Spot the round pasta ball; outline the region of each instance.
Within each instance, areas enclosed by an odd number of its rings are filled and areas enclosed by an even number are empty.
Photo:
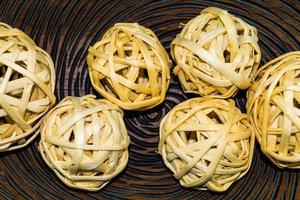
[[[252,161],[255,139],[253,128],[248,121],[248,116],[242,113],[235,105],[233,100],[213,99],[205,97],[188,100],[175,106],[163,119],[160,125],[160,133],[159,152],[162,156],[164,162],[169,169],[174,173],[174,177],[179,180],[180,184],[185,187],[190,187],[201,190],[206,189],[217,192],[221,192],[225,191],[236,181],[245,175],[249,169]]]
[[[70,187],[90,191],[97,191],[104,187],[111,179],[119,174],[126,167],[128,160],[128,146],[130,141],[123,119],[123,112],[119,107],[104,99],[98,100],[92,95],[88,95],[81,97],[67,97],[63,100],[46,115],[41,126],[41,139],[39,145],[39,149],[42,156],[47,165],[53,170],[60,180]]]
[[[170,74],[169,69],[171,63],[167,53],[154,33],[150,30],[136,23],[117,23],[106,32],[100,41],[90,48],[87,58],[90,77],[93,87],[105,98],[116,104],[122,108],[128,110],[145,110],[156,106],[164,101],[170,81]]]
[[[54,94],[55,80],[55,75],[53,62],[48,53],[40,48],[23,32],[4,23],[0,23],[0,151],[7,151],[21,148],[30,143],[38,133],[37,130],[43,116],[54,104],[56,99]]]
[[[178,77],[180,82],[185,92],[197,93],[203,96],[213,95],[223,98],[233,97],[239,89],[248,89],[253,78],[253,74],[257,71],[261,58],[261,53],[258,44],[257,30],[245,22],[241,19],[230,14],[225,10],[213,7],[209,7],[201,11],[200,15],[192,19],[184,26],[182,32],[171,42],[171,55],[178,65],[174,68],[174,72]]]
[[[300,81],[299,77],[300,71],[300,51],[295,51],[283,55],[269,62],[259,69],[255,81],[250,88],[248,92],[247,112],[250,116],[250,123],[254,126],[257,139],[261,147],[262,152],[276,165],[281,168],[300,168],[300,95]]]

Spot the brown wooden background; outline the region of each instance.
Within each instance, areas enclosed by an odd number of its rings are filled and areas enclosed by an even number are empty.
[[[296,0],[292,1],[285,1],[273,0],[242,1],[176,0],[124,0],[120,1],[114,0],[109,1],[93,0],[0,0],[0,20],[20,29],[32,37],[36,43],[50,53],[55,63],[57,79],[56,94],[59,100],[68,95],[78,96],[90,93],[96,93],[92,88],[88,77],[86,59],[88,47],[96,42],[109,27],[118,22],[137,22],[153,30],[158,36],[168,51],[170,42],[179,33],[178,24],[186,22],[198,14],[204,7],[215,6],[226,9],[259,29],[260,46],[262,50],[262,63],[289,51],[300,49],[300,2]],[[126,124],[131,137],[130,158],[127,169],[100,192],[89,193],[71,189],[64,186],[44,163],[37,150],[38,137],[31,145],[24,149],[8,153],[2,153],[0,157],[0,199],[247,199],[300,199],[300,170],[280,170],[268,161],[256,145],[255,157],[251,169],[247,175],[231,187],[227,192],[219,194],[182,188],[172,176],[170,172],[164,165],[160,156],[156,153],[158,140],[158,128],[161,119],[173,106],[193,96],[184,95],[176,77],[172,76],[172,82],[165,102],[160,106],[145,112],[126,112]],[[238,105],[244,112],[245,92],[240,92],[236,98]]]

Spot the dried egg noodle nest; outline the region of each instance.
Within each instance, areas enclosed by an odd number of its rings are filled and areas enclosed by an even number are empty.
[[[55,79],[54,65],[48,53],[38,47],[26,34],[19,30],[11,27],[4,23],[0,23],[0,110],[0,151],[7,151],[22,148],[31,142],[38,133],[37,131],[42,117],[54,104],[56,99],[54,95]]]
[[[104,34],[103,38],[92,47],[90,47],[87,59],[88,62],[90,78],[93,86],[102,96],[126,110],[145,110],[156,106],[164,101],[170,80],[170,67],[171,63],[167,53],[154,33],[150,30],[136,23],[117,23]]]
[[[209,7],[201,11],[200,15],[189,21],[184,27],[182,31],[171,43],[171,53],[178,66],[174,67],[174,72],[178,77],[180,82],[185,92],[190,92],[199,94],[203,96],[210,95],[218,96],[224,98],[231,97],[235,95],[238,89],[247,89],[250,85],[254,74],[257,70],[261,59],[261,53],[258,44],[257,32],[255,28],[249,25],[242,20],[230,14],[225,10],[213,7]]]
[[[104,187],[110,180],[121,172],[126,167],[128,160],[128,146],[130,141],[123,119],[123,112],[119,107],[104,99],[98,100],[92,95],[88,95],[79,98],[75,97],[67,97],[62,101],[46,115],[41,126],[41,139],[39,145],[40,152],[44,160],[50,168],[54,171],[61,181],[70,187],[90,191],[97,191]]]
[[[253,125],[255,129],[256,137],[264,154],[276,165],[281,168],[300,168],[300,105],[299,107],[300,99],[300,51],[295,51],[283,55],[269,62],[259,69],[257,76],[255,81],[248,91],[247,111],[250,116],[250,121]]]
[[[203,97],[188,100],[175,106],[163,119],[160,125],[160,133],[159,152],[162,156],[165,164],[174,174],[175,178],[179,179],[182,186],[187,187],[192,187],[196,189],[207,189],[218,192],[222,192],[227,190],[233,182],[244,176],[249,169],[252,161],[255,140],[253,128],[248,122],[248,118],[246,114],[242,114],[235,105],[233,100],[214,99]]]

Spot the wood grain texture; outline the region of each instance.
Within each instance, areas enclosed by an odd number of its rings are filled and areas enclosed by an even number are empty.
[[[8,0],[0,0],[0,20],[24,31],[41,47],[45,49],[53,58],[56,69],[56,94],[59,100],[68,95],[80,96],[90,93],[96,93],[91,86],[87,70],[86,58],[88,47],[96,42],[110,26],[118,22],[138,22],[142,25],[153,30],[169,53],[169,45],[172,40],[180,31],[178,27],[179,23],[184,23],[198,14],[204,7],[215,6],[225,9],[242,18],[248,23],[257,27],[262,51],[262,64],[280,55],[289,51],[300,49],[300,2],[296,0],[284,1],[275,0],[237,1],[216,1],[202,0],[197,1],[161,0],[125,0],[121,1],[113,0],[109,1],[89,0],[20,0],[16,1]],[[281,170],[277,168],[262,154],[257,144],[251,169],[246,176],[232,186],[227,192],[219,194],[182,188],[172,176],[170,172],[164,165],[160,156],[156,153],[158,141],[158,128],[161,119],[172,107],[188,98],[193,97],[183,93],[176,77],[172,76],[172,81],[165,102],[156,108],[143,112],[126,112],[125,122],[131,137],[130,158],[127,169],[122,173],[100,192],[89,193],[71,189],[65,187],[42,160],[37,150],[38,139],[26,148],[21,150],[2,154],[0,158],[0,199],[117,199],[300,199],[300,170]],[[240,92],[236,98],[237,105],[245,112],[245,92]]]

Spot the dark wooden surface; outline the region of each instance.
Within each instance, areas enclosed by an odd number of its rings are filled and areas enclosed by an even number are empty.
[[[56,94],[59,100],[68,95],[78,96],[91,93],[97,93],[92,89],[88,76],[86,58],[88,47],[96,42],[109,27],[118,22],[137,22],[153,30],[158,36],[168,51],[170,42],[180,30],[178,28],[179,23],[184,23],[198,14],[204,7],[215,6],[226,9],[258,28],[262,55],[262,63],[289,51],[300,49],[300,1],[261,1],[213,1],[205,0],[183,1],[127,0],[120,1],[80,0],[0,0],[0,20],[20,29],[32,37],[36,43],[50,53],[55,63],[57,79]],[[246,176],[231,187],[227,192],[219,194],[182,188],[172,176],[170,172],[164,165],[160,156],[156,153],[158,140],[158,128],[161,119],[173,106],[193,96],[183,94],[182,90],[176,78],[172,75],[172,82],[165,102],[160,106],[145,112],[126,112],[126,124],[131,137],[130,158],[127,169],[100,192],[89,193],[70,189],[63,185],[49,168],[44,163],[37,150],[37,145],[39,138],[26,148],[21,150],[8,153],[2,153],[0,157],[0,199],[124,199],[288,199],[300,199],[300,170],[280,170],[268,161],[256,145],[255,156],[250,170]],[[244,92],[240,92],[235,100],[243,111],[245,102]]]

